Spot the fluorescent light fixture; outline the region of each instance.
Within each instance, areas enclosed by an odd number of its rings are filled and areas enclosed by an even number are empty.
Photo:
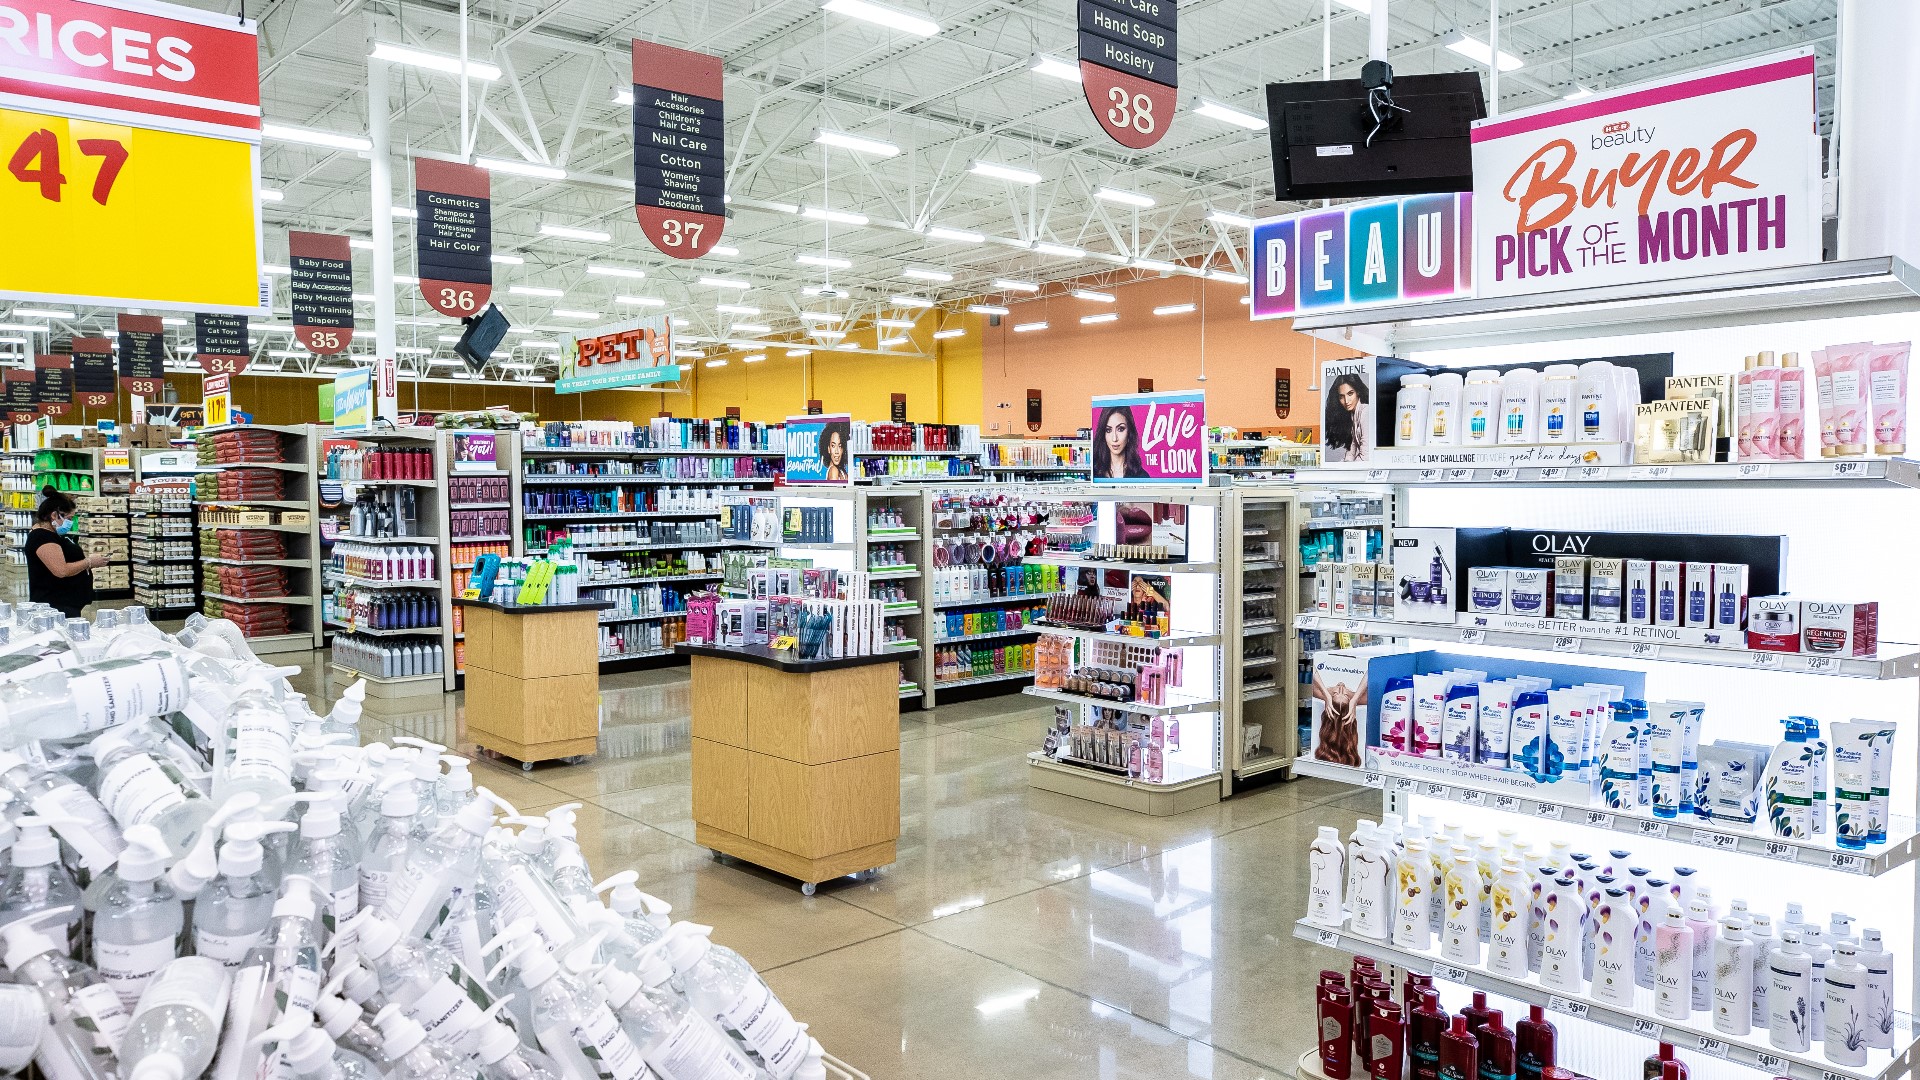
[[[827,341],[838,341],[848,336],[846,332],[837,330],[812,330],[811,335],[817,338]]]
[[[749,323],[733,323],[730,328],[730,332],[750,334],[754,335],[763,334],[771,332],[771,327],[763,324]]]
[[[1346,8],[1366,14],[1370,14],[1372,9],[1372,0],[1332,0],[1337,4]]]
[[[737,257],[740,253],[738,248],[730,245],[721,245],[717,244],[708,250],[708,254],[716,256],[729,257]]]
[[[591,275],[628,278],[635,279],[642,279],[647,276],[645,271],[640,269],[599,264],[589,264],[586,268],[586,272]]]
[[[19,345],[26,345],[30,343],[29,339],[23,338],[8,337],[0,340],[0,344]]]
[[[935,306],[934,302],[922,298],[899,295],[889,297],[889,303],[895,306],[916,309],[927,309]]]
[[[1583,85],[1576,84],[1575,89],[1563,96],[1562,100],[1569,101],[1576,101],[1593,96],[1596,92]]]
[[[1483,65],[1489,65],[1493,59],[1492,51],[1486,42],[1462,33],[1451,34],[1444,44],[1447,49]],[[1517,70],[1525,66],[1523,60],[1502,50],[1498,55],[1498,65],[1501,72]]]
[[[1207,273],[1207,277],[1212,280],[1241,285],[1247,285],[1249,280],[1246,276],[1228,271],[1215,270]]]
[[[509,287],[508,292],[513,295],[518,295],[551,298],[558,298],[564,295],[563,290],[544,287],[521,285],[514,285]]]
[[[371,330],[352,330],[350,337],[360,339],[371,339],[375,337],[375,331]]]
[[[395,275],[393,279],[396,284],[407,285],[419,285],[421,279],[416,276],[406,275]]]
[[[1010,309],[1003,306],[984,304],[974,304],[968,306],[967,311],[978,314],[1005,316],[1010,314]]]
[[[524,340],[519,343],[521,347],[544,350],[558,350],[562,348],[560,341],[538,340]]]
[[[1095,189],[1094,197],[1101,200],[1139,208],[1149,208],[1155,205],[1155,200],[1151,197],[1140,193],[1104,187]]]
[[[1031,57],[1030,70],[1034,73],[1079,84],[1083,80],[1077,64],[1044,54],[1036,53]]]
[[[767,358],[767,354],[763,352],[748,354],[742,357],[742,363],[757,363],[764,362]]]
[[[12,313],[13,317],[28,318],[71,319],[76,318],[76,313],[68,310],[35,308],[27,307],[15,307]]]
[[[717,312],[736,315],[755,316],[761,314],[761,308],[735,304],[719,304],[714,307]]]
[[[666,303],[664,299],[653,297],[630,295],[617,295],[613,298],[616,303],[635,306],[656,307],[663,307]]]
[[[1139,258],[1135,258],[1130,264],[1133,268],[1162,273],[1173,273],[1183,269],[1175,264],[1162,261]]]
[[[1269,125],[1267,120],[1254,114],[1202,97],[1192,111],[1196,114],[1251,130],[1266,130]]]
[[[417,219],[419,215],[416,208],[395,205],[390,208],[390,212],[395,218]]]
[[[833,347],[840,351],[858,351],[858,345],[851,342],[844,342]]]
[[[1024,333],[1044,330],[1048,328],[1048,324],[1045,320],[1020,324],[1015,324],[1012,328],[1013,332],[1020,333]]]
[[[349,244],[350,248],[361,250],[372,250],[374,247],[374,243],[371,239],[349,238]]]
[[[828,312],[817,312],[801,311],[797,317],[804,322],[837,323],[843,321],[844,315]]]
[[[704,366],[708,368],[718,368],[727,366],[729,362],[725,359],[714,359],[706,362]]]
[[[878,339],[876,344],[878,348],[885,348],[900,345],[904,345],[909,344],[909,339],[902,336],[896,336],[894,337],[886,337]]]
[[[602,317],[600,312],[572,309],[564,309],[556,308],[551,313],[554,317],[571,319],[588,320],[596,320]]]
[[[264,138],[280,141],[349,151],[366,152],[372,149],[371,141],[364,136],[340,133],[268,122],[262,124],[261,133]]]
[[[1083,249],[1071,246],[1042,241],[1035,243],[1033,250],[1041,254],[1071,258],[1080,258],[1085,257],[1086,253]]]
[[[751,288],[750,282],[745,280],[724,278],[713,276],[703,276],[698,279],[698,284],[709,287],[742,290]]]
[[[937,331],[931,336],[937,340],[944,340],[964,336],[965,330],[957,328]]]
[[[1116,321],[1119,317],[1118,313],[1110,312],[1081,317],[1079,321],[1083,325],[1104,323]]]
[[[266,264],[261,267],[264,274],[275,276],[285,276],[291,273],[290,267],[273,264]]]
[[[547,236],[596,243],[605,243],[611,240],[610,234],[602,231],[578,228],[543,222],[540,226],[540,234]]]
[[[616,104],[621,105],[632,105],[634,101],[634,96],[630,87],[615,90],[612,101]]]
[[[566,178],[566,170],[557,167],[530,162],[484,157],[477,157],[474,163],[491,172],[498,172],[550,180],[562,180]]]
[[[827,0],[822,5],[822,10],[844,15],[921,37],[930,37],[939,33],[940,28],[938,23],[920,16],[863,0]]]
[[[1074,289],[1068,294],[1075,298],[1090,302],[1107,303],[1115,303],[1115,298],[1112,294],[1086,289]]]
[[[279,202],[284,200],[284,192],[278,189],[262,188],[259,192],[260,199],[264,202]]]
[[[291,325],[281,324],[249,323],[246,328],[251,332],[291,332],[293,328]]]
[[[437,342],[444,344],[456,344],[462,339],[456,335],[438,335],[436,338]]]
[[[969,171],[977,175],[1025,184],[1038,184],[1043,178],[1039,173],[1028,170],[981,160],[973,160]]]
[[[997,288],[1006,291],[1026,293],[1036,293],[1041,289],[1038,283],[1023,280],[999,278],[993,280],[992,284]]]
[[[676,348],[672,350],[672,355],[677,358],[698,359],[706,355],[701,350],[693,349]]]
[[[940,226],[930,226],[926,231],[926,235],[931,238],[964,243],[983,243],[986,238],[983,233]]]
[[[1177,304],[1158,306],[1153,309],[1153,314],[1157,316],[1163,316],[1190,313],[1196,310],[1196,305],[1192,303]]]
[[[941,283],[952,282],[954,275],[948,272],[916,267],[907,267],[902,272],[902,276],[907,278]]]
[[[896,156],[900,153],[900,148],[894,144],[879,140],[823,129],[816,129],[814,140],[816,143],[869,154],[885,158]]]
[[[395,351],[397,355],[431,355],[434,350],[422,347],[406,346],[396,346]]]
[[[303,350],[269,350],[268,355],[281,358],[303,358],[309,355]]]
[[[795,256],[795,262],[800,265],[819,267],[829,269],[849,269],[852,265],[852,261],[843,258],[826,255],[807,253],[802,253]]]
[[[868,225],[870,219],[866,215],[811,206],[802,208],[801,216],[811,219],[858,226]]]
[[[530,371],[534,369],[535,365],[529,362],[506,362],[499,365],[504,369],[522,371]]]
[[[790,348],[785,350],[785,356],[790,357],[802,357],[811,355],[814,350],[806,348]]]
[[[896,329],[912,329],[916,324],[914,320],[908,319],[879,318],[874,320],[875,326]]]
[[[1219,210],[1214,210],[1207,213],[1206,220],[1213,223],[1232,228],[1250,229],[1255,223],[1254,219],[1241,215]]]
[[[383,42],[374,44],[372,58],[458,75],[461,71],[461,64],[458,57],[423,51]],[[464,70],[469,77],[487,81],[498,80],[503,73],[497,65],[468,58]]]
[[[493,263],[503,265],[523,265],[525,261],[521,256],[506,254],[492,254],[489,259]],[[592,272],[591,266],[588,272]]]

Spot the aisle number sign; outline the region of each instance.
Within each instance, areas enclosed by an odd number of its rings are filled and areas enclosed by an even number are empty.
[[[9,0],[0,9],[0,209],[10,248],[35,257],[0,260],[0,297],[71,303],[248,312],[258,310],[261,243],[257,190],[260,117],[256,31],[252,21],[153,0]],[[131,257],[101,257],[107,251],[127,252]],[[190,249],[193,260],[171,257]]]
[[[635,211],[644,234],[657,249],[671,257],[690,260],[705,255],[718,241],[725,224],[725,177],[724,84],[720,57],[638,40],[632,42]]]
[[[1146,149],[1161,141],[1175,113],[1178,94],[1177,4],[1174,0],[1077,0],[1080,79],[1086,99],[1100,128],[1118,143],[1131,149]]]

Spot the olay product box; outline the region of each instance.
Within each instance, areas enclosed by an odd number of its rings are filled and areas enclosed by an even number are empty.
[[[1624,616],[1625,572],[1625,559],[1595,557],[1587,561],[1587,618],[1593,622],[1622,623]]]
[[[1563,555],[1688,563],[1739,563],[1748,567],[1748,584],[1751,595],[1779,595],[1783,590],[1788,541],[1784,536],[1695,533],[1576,532],[1509,528],[1505,565],[1553,568],[1558,557]]]
[[[1801,651],[1810,654],[1849,657],[1873,657],[1877,652],[1878,602],[1854,603],[1805,600],[1800,603]]]
[[[1801,651],[1801,600],[1782,596],[1759,596],[1750,601],[1746,640],[1748,649],[1767,651],[1796,653]]]
[[[1510,570],[1504,567],[1473,567],[1468,571],[1469,581],[1467,600],[1469,611],[1477,615],[1495,615],[1508,614],[1507,597]]]
[[[1584,620],[1587,616],[1587,585],[1588,559],[1584,556],[1557,556],[1554,561],[1554,573],[1552,615],[1558,619]]]

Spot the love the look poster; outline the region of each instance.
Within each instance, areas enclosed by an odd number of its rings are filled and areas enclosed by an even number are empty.
[[[1207,470],[1204,392],[1187,391],[1093,397],[1092,408],[1093,482],[1098,483],[1175,484],[1205,485]]]

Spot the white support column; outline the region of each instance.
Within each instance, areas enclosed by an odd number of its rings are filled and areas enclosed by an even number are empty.
[[[1499,0],[1489,0],[1489,88],[1488,117],[1498,116],[1500,112],[1500,79],[1501,75],[1499,62],[1500,48]]]
[[[1920,167],[1920,143],[1911,137],[1915,115],[1920,115],[1920,68],[1912,63],[1911,44],[1920,38],[1920,4],[1888,4],[1878,0],[1840,0],[1836,100],[1834,135],[1838,145],[1838,257],[1844,260],[1894,254],[1910,264],[1920,264],[1920,208],[1913,195],[1913,178]]]
[[[396,306],[394,271],[393,189],[389,131],[388,62],[370,58],[368,62],[368,130],[372,147],[370,157],[371,237],[373,245],[373,281],[376,358],[397,359]]]

